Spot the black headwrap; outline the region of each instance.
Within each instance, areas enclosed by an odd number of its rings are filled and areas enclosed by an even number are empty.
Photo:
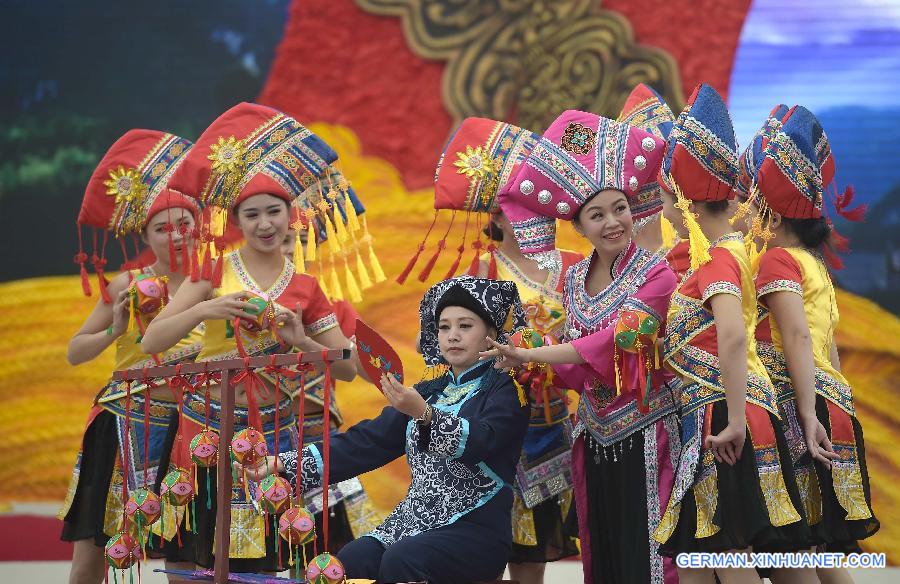
[[[461,306],[477,314],[486,324],[495,328],[498,333],[498,341],[502,343],[506,341],[508,334],[527,326],[525,315],[515,283],[507,281],[500,281],[468,276],[462,276],[440,282],[431,287],[424,296],[420,305],[420,348],[427,366],[433,366],[447,363],[439,350],[437,322],[441,311],[448,306]]]

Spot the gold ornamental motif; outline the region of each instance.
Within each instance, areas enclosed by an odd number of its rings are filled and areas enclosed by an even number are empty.
[[[401,18],[407,42],[416,53],[424,58],[446,61],[443,88],[443,102],[457,122],[468,116],[483,116],[500,120],[510,119],[510,112],[517,112],[514,124],[540,132],[564,109],[579,109],[615,118],[633,87],[641,81],[658,89],[673,110],[678,111],[684,104],[679,73],[674,60],[662,50],[635,44],[629,22],[619,13],[599,9],[600,0],[460,0],[453,2],[434,0],[356,0],[357,5],[367,12]]]
[[[118,168],[110,171],[108,180],[104,181],[104,184],[107,188],[107,194],[115,197],[115,202],[117,206],[125,203],[133,203],[138,204],[147,196],[148,189],[139,172],[133,168],[126,168],[120,165]]]
[[[210,146],[210,153],[208,158],[212,163],[212,169],[214,172],[226,175],[234,175],[242,173],[245,167],[245,163],[246,147],[243,140],[237,140],[234,136],[230,136],[226,139],[220,136],[218,142]]]
[[[474,149],[467,144],[465,152],[457,152],[458,160],[453,163],[458,169],[457,172],[464,175],[469,178],[475,178],[481,180],[491,176],[496,172],[498,164],[492,158],[484,147],[478,146]]]

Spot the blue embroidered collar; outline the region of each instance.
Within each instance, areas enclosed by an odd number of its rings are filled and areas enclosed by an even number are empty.
[[[451,370],[447,373],[449,380],[448,387],[453,386],[458,386],[466,384],[483,376],[493,364],[493,361],[479,361],[462,372],[459,376],[455,376]]]

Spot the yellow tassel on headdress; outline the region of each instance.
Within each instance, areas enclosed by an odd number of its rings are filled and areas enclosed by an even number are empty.
[[[222,208],[213,206],[210,210],[209,233],[214,237],[224,237],[227,217],[227,211]]]
[[[318,275],[317,279],[321,289],[322,289],[324,295],[328,298],[333,298],[328,289],[325,282],[325,274],[321,258],[320,258],[318,262]]]
[[[660,224],[663,246],[664,248],[669,249],[673,248],[678,243],[678,237],[673,225],[666,217],[660,214]]]
[[[306,260],[311,262],[316,260],[317,245],[316,240],[317,231],[315,227],[315,221],[316,213],[314,209],[306,209],[304,213],[307,219],[307,225],[308,235],[306,247]]]
[[[352,302],[358,303],[362,301],[362,297],[359,288],[347,262],[346,256],[344,256],[343,261],[344,265],[345,279],[349,296]]]
[[[373,285],[366,269],[358,248],[355,250],[356,264],[356,269],[359,276],[360,284],[362,289],[365,290],[369,288]]]
[[[359,231],[360,225],[357,214],[350,198],[349,193],[349,183],[346,184],[346,188],[343,188],[339,182],[339,186],[344,193],[344,207],[347,218],[347,223],[351,232]],[[347,180],[342,178],[342,183]]]
[[[294,252],[293,257],[296,271],[300,273],[305,273],[305,263],[303,257],[303,249],[301,237],[302,226],[298,226],[295,236]]]
[[[342,291],[336,270],[335,265],[334,259],[332,256],[331,260],[330,275],[330,287],[333,294],[332,298],[337,299],[344,299],[343,291]]]
[[[338,193],[334,190],[330,190],[327,195],[328,199],[332,202],[332,206],[333,214],[332,212],[333,221],[337,235],[338,240],[342,245],[347,242],[349,238],[346,227],[340,213],[339,207],[337,203]]]
[[[688,231],[689,235],[689,250],[691,262],[690,270],[695,270],[712,260],[709,252],[710,242],[700,227],[696,220],[697,215],[690,210],[691,201],[686,198],[677,184],[670,178],[677,200],[675,205],[681,212],[684,224]]]
[[[766,206],[754,220],[753,225],[750,232],[751,246],[749,253],[751,268],[751,273],[755,276],[758,272],[762,256],[766,253],[769,241],[774,238],[774,234],[770,228],[771,216]],[[757,237],[763,242],[758,250],[754,242]]]
[[[387,279],[384,273],[374,250],[374,240],[369,231],[367,225],[367,220],[364,215],[362,218],[362,224],[363,234],[362,241],[368,245],[368,260],[373,272],[375,282],[379,283]]]
[[[323,221],[325,225],[326,233],[326,237],[333,251],[340,248],[340,242],[337,236],[334,225],[327,212],[327,205],[322,201],[319,205],[322,211]]]

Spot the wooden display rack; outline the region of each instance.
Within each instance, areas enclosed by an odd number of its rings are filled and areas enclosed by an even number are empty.
[[[234,421],[235,389],[229,384],[232,372],[253,368],[263,368],[269,366],[278,366],[283,367],[300,364],[332,362],[351,358],[351,349],[333,349],[320,352],[281,354],[203,362],[197,362],[115,371],[113,378],[120,381],[139,381],[149,378],[168,378],[176,375],[210,373],[216,372],[221,374],[222,395],[219,436],[221,445],[229,448],[234,432]],[[222,464],[220,460],[217,466],[217,503],[215,536],[216,540],[215,551],[214,582],[218,584],[227,584],[229,580],[230,521],[230,499],[232,487],[232,472],[229,464]]]

